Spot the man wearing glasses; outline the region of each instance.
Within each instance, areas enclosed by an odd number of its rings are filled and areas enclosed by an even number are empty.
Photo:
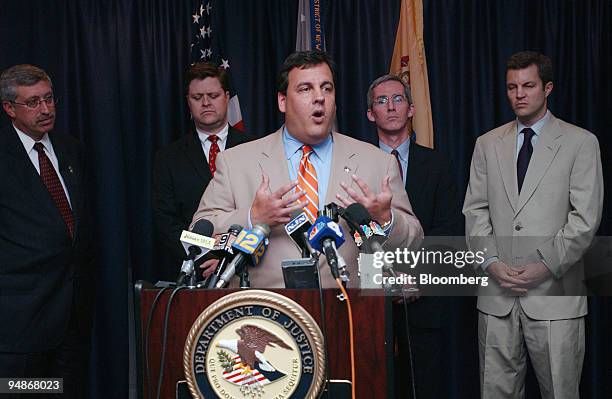
[[[412,100],[409,86],[395,75],[384,75],[373,81],[368,90],[367,99],[368,103],[367,118],[376,125],[378,139],[376,143],[382,150],[395,156],[401,177],[415,214],[423,228],[425,236],[456,236],[463,234],[463,222],[460,197],[447,162],[437,151],[418,145],[413,139],[415,135],[412,129],[412,120],[415,110]],[[444,385],[442,379],[443,361],[443,338],[447,308],[444,298],[434,297],[423,297],[410,304],[408,316],[412,355],[414,366],[416,398],[437,398],[446,396],[440,389]],[[410,376],[408,352],[409,348],[403,314],[403,307],[397,307],[395,327],[399,351],[396,364],[396,397],[411,397],[410,384],[406,384],[406,378]]]
[[[83,156],[79,143],[73,137],[56,132],[50,133],[54,128],[57,101],[54,97],[50,77],[41,69],[31,65],[18,65],[7,69],[0,76],[0,97],[3,109],[13,123],[0,131],[0,378],[63,378],[63,398],[87,398],[86,388],[92,294],[91,289],[93,257],[87,208],[86,179]]]

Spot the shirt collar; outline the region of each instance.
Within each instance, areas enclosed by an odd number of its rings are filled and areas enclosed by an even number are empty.
[[[227,138],[229,131],[229,124],[226,124],[223,129],[219,132],[215,134],[219,139],[218,142],[224,142]],[[203,144],[207,141],[209,136],[213,134],[199,129],[196,126],[196,131],[198,135],[200,142]]]
[[[17,133],[27,153],[33,150],[33,146],[38,141],[36,141],[19,129],[14,125],[13,126]],[[48,133],[45,133],[39,142],[41,142],[44,146],[46,151],[50,153],[52,152],[52,145]]]
[[[298,140],[290,134],[285,126],[283,126],[283,140],[285,148],[286,155],[286,159],[289,160],[296,152],[300,151],[304,143]],[[320,143],[310,146],[313,148],[314,154],[317,157],[321,160],[328,159],[332,159],[330,158],[333,142],[333,135],[330,133],[325,140]]]
[[[539,136],[544,125],[548,120],[550,116],[550,112],[547,110],[546,114],[539,120],[531,126],[527,126],[523,124],[517,119],[517,133],[521,133],[524,128],[531,128],[537,136]]]
[[[409,153],[410,144],[411,142],[410,138],[400,144],[396,149],[398,152],[399,158],[403,161],[407,161]],[[383,141],[379,140],[379,147],[384,151],[390,154],[393,150],[394,149],[383,142]]]

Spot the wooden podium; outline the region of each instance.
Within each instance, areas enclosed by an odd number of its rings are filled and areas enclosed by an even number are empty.
[[[391,309],[390,300],[383,296],[363,296],[360,290],[349,290],[353,316],[355,345],[356,390],[357,398],[369,399],[380,398],[393,398],[393,355]],[[298,303],[311,314],[323,332],[326,340],[328,353],[328,379],[333,380],[351,380],[348,321],[346,304],[338,299],[339,290],[323,289],[325,314],[321,314],[319,290],[298,290],[276,289],[270,290],[285,296]],[[176,294],[172,302],[167,332],[166,351],[161,392],[161,398],[175,398],[177,382],[185,380],[183,368],[183,354],[186,338],[195,320],[208,305],[234,290],[183,289]],[[160,364],[165,309],[172,290],[163,293],[154,309],[148,340],[149,379],[152,392],[147,397],[147,382],[144,378],[144,340],[148,317],[155,298],[160,290],[140,280],[136,285],[136,330],[139,350],[138,357],[139,397],[144,398],[154,398],[157,391]],[[325,331],[321,321],[325,317]]]

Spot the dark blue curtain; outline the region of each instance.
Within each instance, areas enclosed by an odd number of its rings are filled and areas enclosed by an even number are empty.
[[[92,381],[93,398],[125,398],[128,393],[128,276],[152,280],[155,274],[150,203],[151,162],[155,151],[185,133],[190,125],[182,88],[182,76],[188,63],[192,16],[198,2],[193,0],[84,0],[40,1],[4,1],[0,10],[0,69],[19,63],[33,63],[49,71],[60,101],[56,128],[78,137],[86,146],[94,173],[95,205],[99,253]],[[551,56],[557,73],[549,108],[559,117],[586,128],[598,136],[602,150],[607,196],[600,234],[611,235],[612,227],[609,199],[612,116],[612,82],[607,76],[612,69],[612,1],[528,0],[494,1],[424,0],[425,38],[434,121],[436,148],[451,158],[455,178],[463,189],[467,183],[468,167],[476,136],[513,118],[504,93],[505,59],[522,48],[540,50]],[[247,131],[260,137],[278,128],[283,119],[276,107],[276,71],[295,44],[297,0],[215,1],[213,12],[213,34],[230,59],[230,72],[239,95]],[[340,131],[361,139],[372,139],[373,127],[367,120],[365,94],[370,81],[388,71],[398,19],[400,0],[340,0],[322,2],[327,48],[338,64],[338,123]],[[448,398],[473,398],[478,396],[475,305],[472,298],[457,299],[452,311],[448,371]],[[609,398],[612,394],[612,309],[607,298],[591,298],[582,393],[585,398]],[[534,379],[529,380],[528,398],[538,397]]]

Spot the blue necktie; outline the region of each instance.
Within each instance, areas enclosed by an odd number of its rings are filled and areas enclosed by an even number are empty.
[[[524,140],[521,148],[518,155],[517,162],[518,193],[520,193],[525,177],[533,151],[533,147],[531,141],[532,138],[535,133],[531,128],[525,128],[521,131],[524,135]]]

